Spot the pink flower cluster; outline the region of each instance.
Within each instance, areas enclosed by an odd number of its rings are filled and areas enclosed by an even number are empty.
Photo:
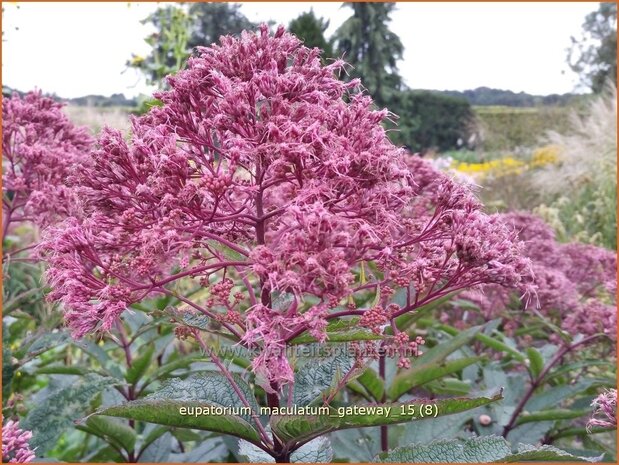
[[[617,389],[608,389],[596,397],[593,401],[591,405],[594,409],[593,414],[587,425],[587,431],[594,427],[613,428],[617,427]]]
[[[487,216],[471,192],[390,143],[381,124],[389,112],[375,109],[357,81],[346,83],[337,78],[347,65],[339,59],[323,66],[317,49],[308,49],[281,27],[272,35],[264,25],[257,34],[246,32],[239,38],[223,37],[220,45],[200,49],[183,70],[168,79],[170,90],[156,94],[164,104],[135,120],[128,142],[118,131],[104,130],[90,161],[78,177],[82,213],[49,230],[42,250],[50,264],[48,278],[53,290],[51,297],[64,303],[67,321],[77,338],[91,331],[108,329],[126,307],[154,293],[173,294],[168,285],[179,279],[193,280],[196,285],[209,286],[213,295],[204,302],[181,299],[197,311],[217,319],[246,346],[262,348],[252,367],[270,392],[292,381],[292,369],[282,348],[304,330],[323,342],[328,319],[361,314],[373,328],[382,323],[369,318],[373,310],[351,307],[353,294],[380,291],[382,309],[397,288],[409,288],[408,303],[389,310],[391,319],[451,292],[487,282],[531,290],[531,266],[513,232],[495,216]],[[376,266],[365,282],[358,279],[360,269],[370,263]],[[287,305],[275,305],[275,296],[289,296]]]
[[[30,449],[29,442],[32,437],[32,432],[23,430],[19,428],[19,422],[9,420],[2,427],[2,461],[5,463],[24,463],[31,462],[35,457],[34,451]]]
[[[603,248],[579,243],[562,244],[557,242],[553,230],[539,218],[529,213],[513,212],[501,216],[517,233],[526,246],[526,255],[532,260],[540,311],[560,325],[562,329],[572,334],[581,334],[589,336],[599,333],[606,333],[610,338],[615,338],[616,317],[616,254]],[[514,307],[513,291],[506,288],[493,285],[484,285],[480,289],[466,292],[460,295],[478,304],[485,318],[496,318],[503,311]]]
[[[76,201],[74,192],[68,186],[71,176],[77,172],[93,142],[86,128],[78,128],[73,125],[62,111],[62,105],[49,98],[42,96],[40,92],[32,92],[22,97],[15,95],[11,98],[3,99],[2,110],[3,188],[4,197],[3,208],[5,232],[10,222],[28,220],[43,226],[53,221],[76,213]]]

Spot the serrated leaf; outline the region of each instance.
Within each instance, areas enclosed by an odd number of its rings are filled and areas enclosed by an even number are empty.
[[[293,404],[300,406],[306,406],[321,398],[323,394],[330,389],[335,387],[342,377],[351,370],[354,364],[354,358],[344,351],[330,357],[313,359],[301,366],[295,374],[295,381],[293,395]]]
[[[511,454],[500,461],[511,462],[536,461],[542,462],[547,461],[576,462],[595,462],[601,460],[602,456],[596,457],[584,457],[576,456],[553,446],[548,445],[536,446],[519,444],[517,454]]]
[[[495,436],[484,436],[468,439],[439,440],[428,444],[417,444],[403,447],[378,455],[377,459],[382,462],[395,463],[476,463],[505,462],[538,461],[588,461],[588,459],[576,456],[551,446],[544,446],[538,447],[526,445],[520,445],[517,454],[512,454],[512,447],[504,438]]]
[[[395,463],[486,463],[498,460],[511,454],[511,447],[504,438],[493,436],[486,436],[470,439],[437,440],[428,444],[417,444],[403,447],[384,453],[379,454],[377,458],[379,462]]]
[[[22,428],[33,432],[33,437],[30,443],[32,447],[36,447],[39,454],[43,454],[50,449],[65,430],[73,426],[73,422],[83,416],[89,409],[89,402],[94,396],[102,391],[104,387],[114,384],[117,380],[93,374],[88,374],[75,383],[54,390],[42,401],[32,408],[22,423]]]
[[[459,359],[439,362],[431,362],[424,364],[420,364],[419,360],[415,361],[413,366],[409,369],[403,370],[395,377],[392,384],[389,389],[389,399],[396,400],[411,389],[422,385],[428,382],[459,371],[466,367],[478,362],[484,359],[484,357],[466,357]]]
[[[98,416],[92,416],[86,421],[86,425],[108,439],[113,441],[127,451],[131,452],[135,449],[136,435],[135,430],[124,424],[119,421],[109,418]]]
[[[215,407],[215,405],[202,401],[173,400],[161,399],[145,399],[129,402],[122,405],[106,408],[95,413],[99,415],[103,415],[119,417],[175,427],[197,429],[228,434],[256,443],[260,440],[257,431],[246,421],[240,416],[225,414],[221,415],[205,414],[197,414],[198,411],[205,412],[210,408]],[[180,414],[183,407],[188,414]],[[190,411],[195,413],[190,415]]]
[[[292,463],[330,463],[333,458],[333,452],[330,441],[327,437],[321,436],[307,443],[292,453],[290,459]]]
[[[28,348],[19,352],[19,358],[26,356],[32,356],[40,354],[50,349],[58,347],[62,344],[70,340],[69,334],[62,332],[55,332],[53,333],[46,333],[38,336]]]
[[[321,436],[305,444],[290,454],[290,463],[330,463],[333,457],[333,451],[328,437]],[[275,463],[275,459],[263,450],[254,445],[244,440],[239,440],[239,455],[251,463]]]
[[[339,411],[331,407],[330,415],[314,416],[288,415],[271,417],[271,430],[283,441],[301,441],[334,431],[349,428],[355,428],[395,424],[428,418],[420,415],[421,405],[434,404],[438,416],[447,415],[468,410],[497,401],[502,399],[502,393],[490,397],[441,399],[430,402],[416,401],[401,403],[375,404],[359,406],[367,409],[363,412],[358,410],[356,414],[349,414],[345,411]],[[409,413],[408,406],[413,408],[413,414]]]
[[[210,404],[225,407],[240,407],[245,406],[236,393],[228,380],[222,373],[208,372],[191,375],[185,379],[173,378],[166,380],[158,390],[145,399],[150,400],[202,401]],[[250,387],[239,375],[233,375],[236,384],[254,412],[258,413],[259,409]],[[245,421],[252,422],[252,415],[240,415]]]
[[[134,384],[140,380],[150,365],[152,357],[154,353],[155,349],[154,345],[148,345],[141,355],[134,359],[131,365],[127,370],[125,378],[129,384]]]
[[[180,310],[172,306],[167,306],[165,309],[165,313],[171,316],[176,320],[186,326],[206,331],[210,329],[209,324],[210,320],[207,316],[197,312],[194,309]]]

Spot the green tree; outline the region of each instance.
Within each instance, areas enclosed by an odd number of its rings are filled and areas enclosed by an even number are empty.
[[[344,58],[355,67],[350,74],[351,78],[359,77],[374,99],[377,105],[384,106],[388,104],[402,87],[402,80],[398,73],[397,62],[402,58],[403,46],[398,36],[389,30],[390,15],[396,7],[394,3],[344,3],[345,6],[353,9],[353,15],[345,21],[334,34],[336,54],[344,54]]]
[[[329,21],[322,18],[317,18],[311,8],[310,11],[303,13],[291,21],[288,28],[290,32],[294,34],[302,40],[306,46],[311,48],[316,47],[323,50],[323,58],[333,57],[333,51],[332,44],[326,39],[324,34],[329,25]]]
[[[217,3],[193,3],[186,5],[161,7],[141,22],[145,24],[151,23],[157,31],[145,39],[152,48],[151,52],[146,58],[134,55],[127,64],[131,67],[137,68],[143,71],[149,82],[163,87],[163,77],[179,70],[196,46],[208,46],[217,41],[221,35],[237,34],[246,29],[251,30],[256,26],[241,13],[239,4]]]
[[[168,6],[158,9],[142,21],[143,25],[150,23],[155,27],[156,31],[144,40],[152,47],[151,53],[146,57],[133,54],[127,65],[139,69],[146,75],[148,83],[163,87],[163,78],[167,75],[177,71],[186,59],[190,50],[188,45],[189,35],[189,19],[184,9],[176,6]]]
[[[239,34],[244,30],[249,30],[254,29],[256,25],[245,17],[240,11],[241,5],[232,3],[199,3],[191,3],[188,9],[188,15],[190,19],[190,30],[189,47],[193,48],[197,46],[208,46],[213,43],[217,42],[220,36],[232,34],[233,35]]]
[[[572,70],[580,74],[582,82],[589,87],[597,94],[601,91],[607,81],[615,82],[617,78],[617,3],[603,2],[599,4],[598,10],[587,15],[582,26],[583,32],[581,39],[572,38],[572,44],[568,54],[568,62]]]
[[[442,151],[459,148],[462,143],[468,139],[473,126],[474,116],[471,105],[463,98],[449,96],[426,91],[418,91],[409,90],[399,93],[397,111],[399,117],[397,124],[397,130],[389,132],[394,143],[405,146],[413,152],[425,152],[431,149]]]

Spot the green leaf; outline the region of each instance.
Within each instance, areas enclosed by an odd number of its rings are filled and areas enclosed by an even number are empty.
[[[187,367],[196,361],[200,361],[206,358],[202,355],[187,355],[182,357],[172,361],[171,361],[163,365],[153,372],[148,378],[149,383],[157,379],[163,378],[178,369]]]
[[[471,384],[456,378],[448,377],[450,378],[443,378],[429,382],[424,385],[424,389],[436,394],[447,395],[458,395],[460,396],[468,394],[471,389]]]
[[[81,367],[75,366],[53,365],[55,366],[48,366],[39,368],[35,371],[35,375],[46,374],[76,375],[85,375],[89,371],[86,369]]]
[[[331,447],[330,441],[327,437],[321,436],[305,444],[290,454],[290,463],[330,463],[333,457],[333,451]],[[275,463],[275,459],[263,450],[252,444],[243,440],[239,440],[239,455],[251,463]]]
[[[524,362],[527,358],[521,353],[515,349],[500,341],[495,338],[488,336],[484,334],[477,334],[475,339],[479,341],[483,344],[497,351],[507,353],[514,357],[517,361]]]
[[[549,410],[544,410],[528,414],[523,414],[519,416],[516,424],[518,425],[531,422],[544,421],[554,421],[578,418],[587,415],[591,413],[591,409],[583,410],[553,409]]]
[[[418,359],[410,369],[402,370],[394,379],[392,384],[389,389],[389,399],[396,400],[411,389],[422,385],[428,382],[459,371],[468,366],[478,362],[485,358],[481,356],[479,357],[467,357],[449,361],[435,362],[429,362],[424,364],[420,364]]]
[[[396,325],[401,331],[405,330],[420,319],[432,312],[432,311],[453,298],[456,293],[452,293],[437,299],[400,316],[396,320]],[[406,288],[397,292],[392,300],[403,308],[406,305],[405,296],[406,298]],[[393,331],[389,326],[384,333],[392,335]]]
[[[336,387],[338,383],[353,367],[355,360],[347,352],[343,350],[333,356],[321,358],[311,359],[300,367],[295,374],[295,381],[293,395],[293,404],[300,406],[306,406],[321,398],[324,393]]]
[[[436,345],[424,353],[414,361],[414,365],[410,370],[416,373],[420,373],[429,367],[433,367],[464,345],[470,342],[481,330],[484,326],[475,326],[464,331],[447,340]],[[405,371],[396,377],[389,390],[389,399],[396,400],[413,386],[406,380],[407,374],[411,371]],[[449,371],[445,367],[445,372],[441,374],[437,371],[433,372],[437,377],[430,377],[423,382],[427,382],[438,377],[446,375],[456,370]],[[416,378],[412,378],[413,384]],[[476,363],[472,360],[471,363]]]
[[[529,362],[529,368],[533,376],[537,378],[542,371],[544,367],[544,361],[543,357],[540,352],[533,347],[529,346],[526,350]]]
[[[385,388],[384,387],[384,382],[372,368],[367,368],[357,379],[357,380],[377,402],[382,402]]]
[[[99,415],[103,415],[126,418],[174,427],[198,429],[228,434],[256,443],[260,440],[256,430],[240,416],[224,414],[223,415],[205,414],[206,410],[216,405],[202,401],[156,400],[145,399],[130,402],[122,405],[106,408],[95,413]],[[187,412],[187,414],[180,413]]]
[[[137,383],[143,376],[150,365],[152,357],[154,353],[155,349],[154,345],[150,344],[144,350],[142,354],[133,360],[131,365],[128,369],[125,377],[128,383],[133,384]]]
[[[502,462],[540,461],[588,461],[589,459],[576,456],[551,446],[544,446],[538,447],[526,445],[520,445],[517,453],[513,455],[511,446],[503,437],[491,436],[484,436],[468,439],[439,440],[428,444],[416,444],[403,447],[387,452],[379,454],[377,458],[380,462],[397,463],[479,463]]]
[[[225,407],[242,407],[244,404],[231,385],[229,381],[223,374],[215,372],[193,374],[185,379],[177,378],[172,378],[163,382],[161,387],[154,393],[148,396],[146,400],[204,401],[209,404]],[[259,409],[251,388],[239,375],[233,375],[236,384],[254,412],[258,413]],[[252,415],[244,414],[240,416],[246,421],[252,423]]]
[[[124,424],[116,420],[109,418],[97,416],[87,418],[86,425],[91,429],[119,445],[125,450],[131,452],[135,449],[136,435],[135,430]]]
[[[65,430],[73,426],[74,422],[85,414],[90,408],[89,403],[92,398],[102,391],[104,387],[114,384],[118,380],[93,374],[88,374],[75,383],[52,390],[48,396],[38,402],[36,406],[32,408],[22,423],[22,428],[34,432],[30,445],[37,448],[38,454],[43,454],[53,447],[55,443]]]
[[[332,431],[344,429],[396,424],[428,418],[428,415],[422,415],[422,406],[430,404],[434,406],[431,417],[446,415],[457,413],[468,410],[503,399],[500,393],[492,397],[464,398],[441,399],[426,403],[417,401],[402,403],[396,403],[361,405],[353,406],[358,409],[352,412],[331,407],[329,415],[294,415],[272,416],[270,424],[273,432],[284,442],[293,441],[304,441]]]
[[[12,354],[8,344],[5,338],[5,343],[2,348],[2,395],[3,399],[7,399],[10,395],[11,389],[11,384],[15,370],[12,360]]]
[[[364,340],[380,340],[384,337],[376,334],[370,330],[364,328],[359,325],[359,318],[353,318],[349,319],[341,319],[330,322],[325,329],[328,342],[344,342]],[[306,332],[289,341],[293,345],[304,344],[317,342],[317,340]]]
[[[291,454],[290,458],[292,463],[331,463],[333,456],[333,452],[330,441],[327,437],[321,436],[305,444]]]
[[[584,457],[576,456],[550,445],[536,446],[519,444],[517,453],[509,455],[500,461],[512,462],[535,461],[541,462],[546,461],[573,462],[596,462],[602,459],[600,457]]]
[[[379,462],[396,463],[439,463],[443,462],[454,463],[486,463],[499,460],[511,454],[511,447],[505,439],[494,436],[486,436],[470,439],[437,440],[428,444],[416,444],[403,447],[379,454],[377,458]]]
[[[416,359],[416,363],[420,364],[424,364],[432,362],[438,362],[444,360],[449,355],[470,342],[481,330],[484,326],[476,326],[459,333],[449,340],[441,342],[424,353],[420,357]]]
[[[158,437],[144,448],[140,455],[138,462],[141,463],[163,463],[167,462],[172,448],[172,436],[169,432],[165,432],[164,434]]]
[[[27,357],[33,357],[49,350],[58,347],[71,339],[68,334],[64,332],[49,332],[47,333],[37,335],[28,346],[21,348],[16,354],[17,358]]]

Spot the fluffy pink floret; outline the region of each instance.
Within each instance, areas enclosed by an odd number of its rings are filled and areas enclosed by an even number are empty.
[[[31,462],[35,457],[34,451],[30,449],[29,442],[32,437],[32,432],[23,430],[19,428],[19,422],[9,420],[2,426],[2,461],[10,463],[24,463]]]
[[[167,293],[166,285],[180,278],[191,278],[208,287],[215,273],[245,284],[250,302],[232,323],[244,343],[263,350],[251,365],[269,391],[292,381],[292,370],[281,349],[299,331],[307,330],[321,341],[330,311],[357,292],[356,275],[362,263],[374,262],[385,279],[374,283],[387,296],[398,287],[413,286],[411,305],[393,311],[404,313],[452,291],[487,282],[530,289],[531,269],[513,232],[495,216],[487,216],[471,192],[390,143],[381,124],[389,112],[376,109],[357,81],[346,83],[337,78],[347,65],[339,59],[323,66],[317,49],[308,49],[281,27],[272,35],[264,25],[257,34],[246,32],[239,38],[222,37],[220,45],[200,49],[183,70],[168,79],[170,90],[156,94],[163,104],[135,120],[127,141],[118,131],[104,130],[89,165],[81,172],[78,192],[84,213],[49,232],[42,250],[49,260],[52,297],[65,303],[67,320],[77,337],[109,326],[125,307],[154,292]],[[230,314],[231,302],[221,297],[217,287],[203,312]],[[274,294],[291,296],[293,305],[277,309],[271,300]]]
[[[77,200],[74,193],[69,187],[72,176],[79,172],[79,167],[83,164],[94,141],[85,128],[79,128],[73,125],[62,111],[62,104],[55,102],[52,98],[43,97],[40,92],[32,92],[22,97],[17,95],[3,99],[2,108],[3,184],[3,192],[11,200],[3,206],[5,221],[30,220],[36,224],[44,226],[58,219],[78,213]]]

